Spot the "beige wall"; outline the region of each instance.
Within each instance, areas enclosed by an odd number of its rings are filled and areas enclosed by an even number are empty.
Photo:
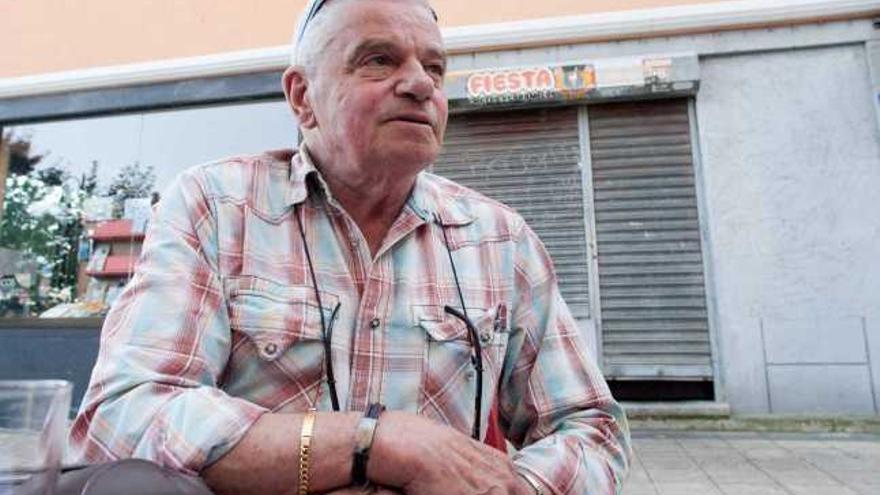
[[[0,44],[4,53],[0,60],[0,78],[208,54],[281,45],[288,42],[297,14],[306,0],[1,0],[0,5]],[[444,26],[457,26],[538,18],[686,4],[711,3],[715,0],[432,0]]]

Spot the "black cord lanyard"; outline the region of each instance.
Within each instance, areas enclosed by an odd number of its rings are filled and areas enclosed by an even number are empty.
[[[325,323],[324,308],[322,302],[312,261],[301,218],[299,213],[303,209],[296,208],[300,211],[294,211],[294,216],[296,217],[307,261],[315,295],[319,309],[322,331],[322,341],[324,352],[324,358],[332,408],[335,412],[340,410],[332,362],[332,353],[331,344],[333,324],[340,306],[340,304],[336,305],[332,312],[329,328]]]
[[[472,431],[472,438],[479,441],[481,430],[481,415],[483,380],[483,369],[482,348],[477,330],[468,316],[462,289],[444,225],[438,215],[435,220],[441,229],[448,258],[450,263],[462,310],[460,311],[449,305],[444,305],[444,311],[459,319],[465,324],[468,334],[468,340],[472,348],[471,362],[475,368],[476,374],[475,416]],[[325,366],[332,407],[335,412],[340,410],[334,374],[332,364],[332,351],[331,347],[332,329],[340,304],[336,305],[331,315],[329,326],[326,324],[320,292],[301,217],[302,209],[298,208],[294,213],[297,220],[299,231],[302,241],[311,279],[320,314]]]
[[[457,290],[462,312],[448,305],[444,306],[444,311],[456,317],[465,324],[468,334],[468,339],[473,352],[471,361],[475,368],[476,376],[475,416],[472,433],[472,439],[479,441],[481,430],[481,414],[483,379],[483,371],[482,348],[477,331],[467,314],[467,310],[456,266],[454,262],[445,227],[440,217],[435,215],[435,220],[440,227],[443,235],[444,243],[448,256]]]

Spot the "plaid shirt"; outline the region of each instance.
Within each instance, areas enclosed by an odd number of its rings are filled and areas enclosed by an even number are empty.
[[[466,326],[443,310],[445,304],[461,308],[444,239],[444,229],[458,273],[468,312],[484,345],[483,425],[487,424],[490,406],[497,410],[501,432],[519,449],[513,462],[552,488],[553,493],[619,494],[628,462],[629,440],[624,413],[612,396],[558,290],[550,258],[537,237],[515,212],[470,190],[428,173],[421,173],[410,197],[374,257],[355,223],[334,200],[306,154],[287,151],[227,160],[189,169],[167,191],[154,215],[135,274],[106,319],[97,363],[70,438],[75,456],[84,461],[101,462],[128,457],[145,458],[193,474],[230,450],[262,413],[331,409],[322,348],[321,310],[327,323],[333,318],[332,358],[342,410],[363,410],[374,400],[392,409],[416,412],[469,434],[474,418],[475,381]],[[316,300],[296,217],[300,215],[320,290],[321,306]]]

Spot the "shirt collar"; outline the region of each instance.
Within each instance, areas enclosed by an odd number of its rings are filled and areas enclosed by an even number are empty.
[[[443,189],[435,177],[425,172],[420,172],[417,177],[416,182],[406,204],[414,213],[428,223],[435,222],[443,226],[463,226],[473,222],[474,218],[458,197]],[[322,194],[332,202],[332,196],[330,190],[311,158],[308,150],[303,143],[290,159],[290,187],[288,195],[288,205],[295,205],[305,201],[309,194],[309,188],[308,179],[310,175],[314,177],[313,183]]]
[[[444,188],[436,176],[422,171],[417,177],[415,186],[407,203],[412,210],[426,222],[435,222],[445,227],[450,226],[462,226],[470,224],[475,218],[458,195],[454,194],[448,187]]]
[[[331,197],[329,188],[323,178],[320,172],[315,166],[304,143],[302,143],[296,153],[294,153],[290,159],[290,187],[288,193],[288,205],[295,205],[305,201],[309,194],[309,190],[308,177],[313,176],[316,185],[320,193],[329,198]]]

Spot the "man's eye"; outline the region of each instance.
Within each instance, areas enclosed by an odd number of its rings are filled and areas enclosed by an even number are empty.
[[[376,55],[370,57],[365,60],[364,65],[369,66],[385,66],[389,65],[393,62],[390,57],[386,55]]]
[[[424,67],[426,71],[431,73],[442,77],[445,73],[445,69],[443,65],[437,64],[429,64]]]

